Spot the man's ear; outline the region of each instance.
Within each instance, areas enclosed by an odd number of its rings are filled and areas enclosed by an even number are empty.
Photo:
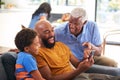
[[[23,29],[27,28],[23,25],[21,25],[22,29]]]

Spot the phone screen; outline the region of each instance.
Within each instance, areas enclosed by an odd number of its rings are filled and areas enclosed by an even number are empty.
[[[95,50],[92,50],[88,58],[88,59],[92,56],[94,56]]]

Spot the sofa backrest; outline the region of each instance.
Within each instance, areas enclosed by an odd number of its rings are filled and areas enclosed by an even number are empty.
[[[51,13],[51,16],[49,20],[51,22],[53,22],[61,18],[63,14],[57,13]]]

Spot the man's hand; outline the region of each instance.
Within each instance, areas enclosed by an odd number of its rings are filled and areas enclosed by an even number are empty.
[[[92,50],[92,46],[91,43],[87,42],[85,42],[81,45],[85,47],[84,50],[84,55],[83,59],[87,59],[89,56]]]
[[[102,45],[95,46],[95,45],[89,42],[85,42],[81,45],[85,47],[84,51],[85,49],[94,50],[95,50],[95,56],[100,56],[102,51]],[[86,54],[84,52],[84,58]]]
[[[85,42],[81,45],[84,46],[89,49],[92,49],[93,47],[91,43],[89,42]]]
[[[19,53],[18,52],[20,51],[17,49],[11,49],[8,51],[13,52]]]
[[[88,58],[91,52],[91,49],[87,48],[86,48],[84,50],[84,55],[83,60],[85,59],[89,59]]]
[[[94,60],[93,57],[88,58],[90,59],[87,58],[80,62],[77,68],[75,69],[77,69],[82,72],[83,72],[87,70],[94,64]]]

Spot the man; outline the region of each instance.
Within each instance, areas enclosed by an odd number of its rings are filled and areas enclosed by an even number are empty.
[[[61,25],[55,28],[55,35],[56,41],[60,41],[66,44],[71,50],[75,57],[77,57],[80,62],[83,58],[84,52],[83,54],[84,48],[85,50],[88,46],[92,49],[95,50],[95,58],[94,56],[95,64],[96,64],[108,66],[117,67],[117,62],[116,62],[113,60],[106,57],[101,56],[102,50],[102,42],[100,36],[100,35],[97,24],[95,22],[87,20],[87,16],[86,11],[82,8],[76,8],[71,11],[70,18],[68,22]]]
[[[55,36],[53,28],[49,22],[45,20],[40,20],[42,21],[37,22],[35,27],[35,31],[37,32],[39,37],[41,40],[41,46],[39,50],[39,54],[38,55],[34,55],[37,61],[39,70],[44,78],[47,80],[96,80],[108,80],[106,79],[112,80],[116,78],[116,80],[120,78],[119,77],[115,77],[111,76],[110,75],[115,74],[116,76],[116,70],[119,72],[117,74],[118,75],[120,75],[119,69],[111,68],[104,68],[108,70],[104,70],[109,72],[107,73],[100,74],[98,73],[82,73],[89,69],[93,63],[93,57],[89,57],[91,51],[91,47],[89,45],[84,51],[84,56],[82,60],[83,61],[80,61],[73,55],[68,47],[64,44],[60,42],[55,42]],[[99,70],[101,69],[105,67],[103,67],[95,70]],[[85,46],[86,44],[87,43],[82,44]],[[109,75],[105,75],[106,74],[111,74]],[[102,69],[101,71],[103,71]]]
[[[87,70],[94,62],[93,57],[88,58],[91,51],[88,47],[85,51],[84,49],[84,54],[85,54],[83,59],[81,63],[74,55],[73,55],[68,47],[64,44],[60,42],[55,42],[54,30],[53,29],[52,25],[46,20],[42,20],[38,22],[37,22],[35,27],[35,31],[37,32],[39,37],[41,40],[41,48],[39,50],[39,54],[37,55],[35,55],[38,65],[39,70],[44,78],[47,80],[69,80],[73,79],[83,72]],[[88,76],[84,76],[85,80],[87,77]],[[71,64],[74,66],[73,68],[71,65]],[[75,70],[74,68],[75,66]]]

